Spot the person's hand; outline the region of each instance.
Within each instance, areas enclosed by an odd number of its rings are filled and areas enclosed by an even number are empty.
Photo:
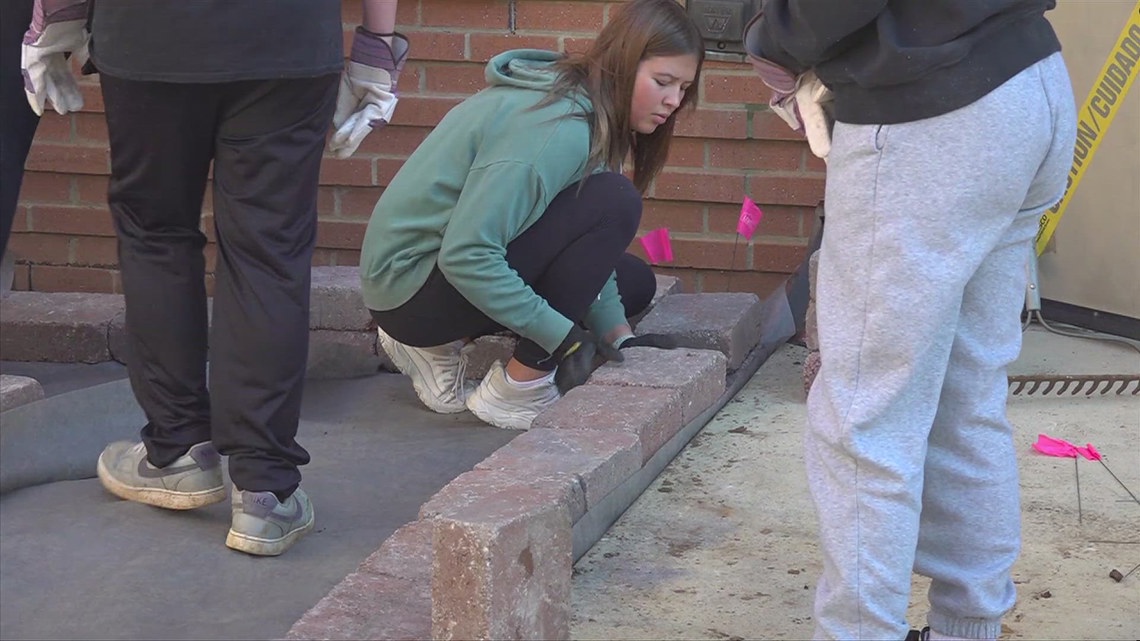
[[[61,115],[83,108],[83,99],[67,58],[75,54],[81,65],[86,61],[89,34],[86,29],[86,0],[44,0],[35,4],[33,21],[23,40],[21,55],[21,67],[27,99],[33,111],[38,115],[43,115],[46,102],[50,100],[54,110]]]
[[[595,360],[622,362],[625,358],[617,349],[603,341],[598,341],[592,333],[574,325],[566,337],[553,354],[559,360],[554,380],[560,393],[565,394],[571,389],[585,383],[595,367]]]
[[[650,347],[664,349],[674,349],[679,346],[675,337],[667,334],[659,334],[649,333],[638,336],[628,336],[618,341],[617,345],[619,349],[623,349],[635,347]]]
[[[342,76],[333,121],[335,130],[328,146],[337,158],[346,158],[352,155],[366,136],[375,128],[381,127],[390,121],[398,100],[397,81],[408,55],[409,43],[406,37],[398,33],[391,35],[391,45],[382,36],[358,27],[354,35],[350,59]]]
[[[811,70],[797,75],[775,63],[756,56],[750,56],[751,63],[764,84],[772,90],[772,96],[769,102],[770,109],[794,130],[804,134],[814,155],[825,160],[830,150],[832,121],[826,106],[832,99],[832,93]]]

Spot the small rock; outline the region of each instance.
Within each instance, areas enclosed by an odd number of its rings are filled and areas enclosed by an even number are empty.
[[[1119,583],[1123,580],[1124,576],[1120,571],[1116,569],[1112,569],[1109,574],[1109,577],[1113,579],[1114,581]]]

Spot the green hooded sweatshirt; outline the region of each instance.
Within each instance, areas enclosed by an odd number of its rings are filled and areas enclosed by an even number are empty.
[[[571,329],[573,323],[533,291],[506,262],[506,246],[541,217],[554,196],[583,177],[589,152],[590,129],[583,115],[590,106],[587,98],[564,99],[535,110],[557,78],[551,67],[561,54],[536,50],[513,50],[493,57],[485,68],[488,87],[454,107],[408,159],[377,201],[365,235],[360,262],[363,299],[367,308],[387,312],[405,303],[421,288],[436,265],[457,291],[493,320],[553,353]],[[627,321],[612,273],[584,320],[589,328],[601,335]]]

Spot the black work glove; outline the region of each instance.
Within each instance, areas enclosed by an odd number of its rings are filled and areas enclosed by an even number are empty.
[[[575,325],[552,355],[559,361],[554,380],[560,394],[565,394],[571,389],[585,383],[596,366],[607,361],[621,362],[625,357],[615,348],[603,341],[598,341],[593,334]]]
[[[674,336],[666,334],[656,334],[651,333],[628,338],[620,343],[620,349],[624,349],[634,347],[651,347],[663,349],[674,349],[678,347],[677,339]]]

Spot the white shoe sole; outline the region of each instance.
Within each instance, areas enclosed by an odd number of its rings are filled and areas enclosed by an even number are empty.
[[[226,546],[235,550],[257,556],[276,556],[281,554],[291,547],[299,538],[313,529],[315,522],[315,515],[308,522],[277,539],[267,539],[240,533],[231,528],[227,534]]]
[[[122,499],[141,503],[161,508],[175,510],[189,510],[213,504],[225,500],[227,493],[224,485],[215,489],[202,490],[197,492],[180,492],[162,488],[136,487],[125,484],[114,477],[106,468],[101,456],[97,464],[97,475],[104,488],[112,494]]]
[[[421,379],[418,372],[425,371],[431,372],[431,365],[424,362],[391,338],[381,334],[379,338],[382,348],[399,370],[410,378],[417,396],[423,404],[436,413],[447,414],[459,413],[467,410],[466,404],[452,395],[453,400],[444,400],[432,393]]]

